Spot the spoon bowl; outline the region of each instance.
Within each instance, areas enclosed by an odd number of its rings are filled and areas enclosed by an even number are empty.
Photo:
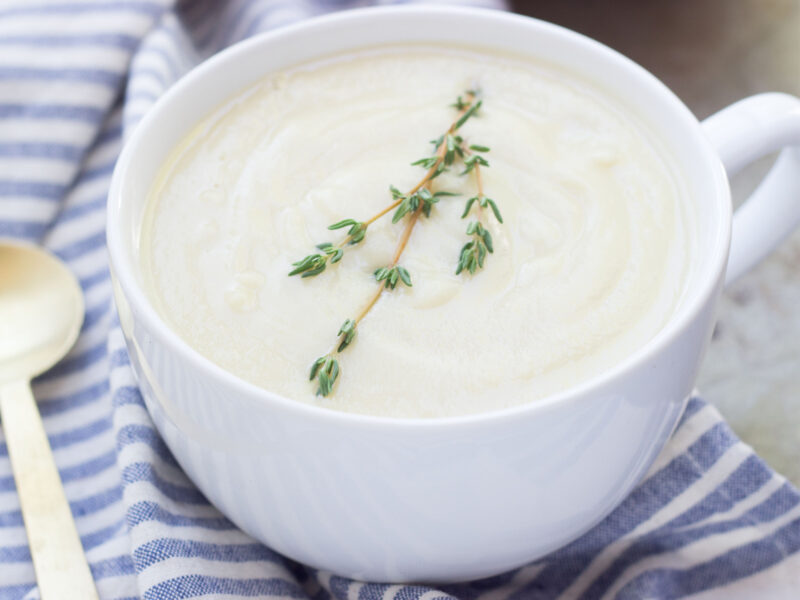
[[[29,379],[47,370],[62,358],[77,339],[83,318],[84,306],[80,287],[75,278],[56,257],[35,246],[4,242],[0,242],[0,345],[0,382],[24,378]]]
[[[69,350],[76,341],[83,321],[84,307],[80,286],[66,266],[54,256],[34,246],[12,242],[0,242],[0,417],[15,480],[40,594],[41,600],[96,600],[98,596],[93,580],[37,407],[30,386],[30,379],[55,365]]]

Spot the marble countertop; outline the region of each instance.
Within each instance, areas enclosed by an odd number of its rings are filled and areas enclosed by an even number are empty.
[[[800,0],[679,0],[648,2],[629,0],[522,1],[512,2],[515,10],[569,27],[615,48],[645,66],[672,88],[701,119],[745,96],[766,91],[782,91],[800,96]],[[800,230],[764,262],[735,283],[723,295],[716,330],[697,382],[703,397],[718,406],[739,436],[779,471],[800,486]],[[743,172],[731,182],[736,205],[753,190],[774,159],[766,158]]]

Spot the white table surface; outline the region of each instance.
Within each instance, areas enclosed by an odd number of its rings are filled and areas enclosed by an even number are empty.
[[[800,0],[592,0],[563,2],[530,0],[513,2],[516,10],[578,30],[623,52],[656,74],[681,97],[700,119],[747,95],[767,91],[782,91],[800,96]],[[702,395],[718,407],[742,439],[754,447],[772,466],[800,486],[800,230],[764,262],[733,285],[725,294],[720,308],[717,328],[697,382]],[[770,164],[768,159],[740,174],[733,183],[734,201],[738,204],[751,191]]]

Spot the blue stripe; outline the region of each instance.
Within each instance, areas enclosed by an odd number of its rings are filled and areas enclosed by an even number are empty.
[[[161,437],[154,428],[146,425],[136,424],[131,424],[120,428],[117,434],[117,448],[119,452],[126,446],[132,444],[145,444],[163,461],[169,465],[178,468],[177,463]]]
[[[174,45],[169,48],[163,48],[152,46],[147,49],[146,53],[142,53],[142,56],[149,55],[153,55],[162,61],[162,63],[166,66],[168,74],[171,80],[177,80],[182,74],[182,69],[180,69],[175,61],[174,56],[176,49]],[[132,79],[136,77],[143,71],[140,69],[133,69],[131,75]]]
[[[149,92],[145,91],[129,91],[134,88],[129,88],[129,90],[126,94],[126,103],[143,102],[149,103],[151,104],[156,102],[160,96],[160,93]]]
[[[134,574],[135,570],[131,557],[127,554],[116,557],[90,563],[90,569],[95,580]],[[18,600],[22,598],[31,590],[35,587],[36,583],[32,582],[31,583],[0,587],[0,600],[11,599]],[[129,598],[117,598],[114,600],[140,600],[137,598],[127,597]]]
[[[87,309],[84,316],[84,320],[81,329],[82,333],[86,332],[103,319],[103,317],[110,315],[111,309],[111,299],[108,298],[98,306],[92,307]]]
[[[617,594],[616,600],[636,600],[647,597],[663,598],[667,592],[670,598],[680,598],[725,585],[760,572],[774,565],[800,550],[800,519],[796,519],[772,534],[752,543],[737,547],[714,559],[686,569],[653,569],[642,574],[626,584]]]
[[[341,600],[347,600],[348,592],[350,587],[353,582],[349,579],[335,575],[330,578],[329,584],[332,597]]]
[[[145,405],[143,398],[139,389],[133,386],[123,386],[116,390],[115,391],[112,400],[114,408],[116,408],[127,405],[137,405],[144,409]]]
[[[661,554],[675,552],[688,545],[710,536],[727,533],[731,531],[769,522],[779,517],[800,504],[800,499],[788,485],[776,491],[766,500],[737,518],[722,520],[709,524],[686,529],[676,529],[646,536],[635,542],[629,547],[594,581],[581,598],[586,600],[600,598],[628,568],[643,560]]]
[[[123,2],[102,2],[62,4],[55,4],[51,3],[10,8],[11,9],[0,10],[0,17],[42,15],[50,16],[55,14],[78,15],[88,13],[111,12],[118,13],[133,12],[154,15],[160,14],[165,8],[157,2],[136,2],[127,0]]]
[[[160,562],[174,558],[199,558],[204,560],[231,563],[258,561],[265,561],[282,565],[284,558],[260,543],[234,544],[219,544],[174,538],[161,538],[152,540],[134,549],[134,559],[140,571]]]
[[[712,492],[656,531],[687,527],[700,522],[716,514],[730,510],[737,503],[761,489],[773,476],[772,472],[757,455],[751,454],[737,467],[733,473]]]
[[[81,541],[85,550],[89,550],[113,538],[124,526],[124,521],[120,520],[114,524],[91,533],[81,536]],[[28,544],[20,546],[10,546],[0,547],[0,563],[7,563],[30,562],[31,558]]]
[[[120,348],[112,353],[109,358],[110,367],[113,369],[122,366],[130,366],[130,359],[127,352],[126,348]]]
[[[103,195],[92,200],[71,206],[67,206],[59,216],[59,224],[61,224],[94,212],[105,209],[107,205],[107,195]],[[111,166],[113,171],[113,163]]]
[[[91,84],[97,84],[109,87],[117,87],[121,80],[120,73],[104,69],[74,68],[50,68],[22,66],[0,66],[0,80],[22,81],[26,80],[43,81],[70,81]]]
[[[147,67],[137,68],[132,72],[131,79],[134,83],[138,83],[137,79],[151,79],[155,81],[161,89],[160,91],[162,91],[168,87],[168,83],[163,73],[156,69]]]
[[[126,575],[135,574],[135,569],[134,564],[131,556],[127,554],[103,560],[90,563],[90,566],[92,574],[95,580]]]
[[[59,473],[62,483],[66,483],[80,479],[94,476],[108,469],[116,464],[116,452],[112,450],[103,454],[76,465],[60,468]],[[15,490],[14,479],[12,475],[0,477],[0,492],[9,492]]]
[[[79,353],[72,353],[53,368],[37,378],[37,381],[50,381],[86,369],[107,356],[107,342],[103,341]]]
[[[417,585],[406,585],[399,589],[394,596],[394,600],[418,600],[423,595],[431,590],[431,588]]]
[[[171,527],[195,527],[217,531],[232,530],[236,528],[226,517],[190,517],[170,512],[153,501],[141,501],[130,507],[127,512],[127,520],[129,528],[133,528],[142,523],[149,522],[158,522]]]
[[[106,145],[112,143],[119,145],[121,143],[122,131],[122,126],[119,120],[121,112],[120,108],[115,108],[114,111],[105,126],[94,141],[92,147],[93,151]],[[110,122],[113,120],[113,124]]]
[[[31,559],[29,550],[27,544],[23,546],[0,546],[0,563],[8,563],[29,562]]]
[[[48,229],[48,223],[43,222],[25,221],[20,221],[0,220],[0,236],[33,241],[40,239]]]
[[[358,600],[383,600],[384,595],[390,586],[387,584],[374,583],[363,587],[359,590]]]
[[[111,173],[112,173],[116,163],[116,158],[106,163],[85,169],[80,175],[76,185],[81,185],[98,179],[104,177],[110,177]]]
[[[30,583],[28,584],[22,584],[7,586],[0,586],[0,600],[19,600],[23,598],[35,587],[35,583]]]
[[[81,536],[82,544],[85,550],[89,550],[105,543],[112,539],[116,538],[121,533],[127,533],[126,524],[123,517],[114,523],[97,531]]]
[[[99,512],[107,507],[120,501],[122,497],[122,490],[121,486],[117,485],[87,497],[71,501],[70,506],[73,515],[76,519]],[[5,527],[18,526],[22,526],[23,522],[20,510],[17,509],[0,513],[0,526]]]
[[[0,142],[0,158],[13,158],[17,157],[28,158],[37,158],[54,159],[72,162],[80,160],[83,156],[84,150],[82,147],[69,144],[50,142]]]
[[[92,46],[109,47],[132,51],[139,45],[139,40],[134,36],[121,33],[84,33],[77,35],[34,34],[26,35],[0,35],[0,45],[18,45],[39,46],[50,48],[55,46],[62,47],[81,47]]]
[[[104,266],[102,269],[92,274],[79,279],[79,283],[84,292],[85,293],[96,286],[100,284],[108,282],[110,279],[110,274],[108,268]]]
[[[606,519],[601,526],[597,527],[581,538],[549,556],[547,565],[534,580],[511,595],[509,600],[527,600],[538,589],[550,590],[556,596],[569,586],[584,570],[600,551],[647,520],[702,477],[704,472],[735,443],[736,439],[725,423],[719,421],[707,431],[682,454],[637,487]]]
[[[70,502],[70,507],[75,518],[78,518],[96,513],[118,502],[122,499],[122,488],[119,484],[111,487],[91,495],[87,497],[76,500]]]
[[[34,582],[24,584],[17,584],[10,586],[3,586],[0,583],[0,600],[22,600],[31,592],[36,585]],[[113,600],[142,600],[138,597],[114,597]],[[100,575],[95,577],[96,581],[110,575]],[[94,566],[90,564],[90,568],[94,569]]]
[[[246,597],[263,596],[280,596],[303,599],[307,598],[301,588],[295,584],[283,579],[277,578],[240,579],[224,578],[196,574],[182,576],[162,582],[146,590],[144,594],[144,600],[184,599],[213,594],[233,594]]]
[[[0,196],[13,196],[32,197],[50,200],[57,200],[61,199],[67,189],[65,185],[37,181],[15,180],[0,180]]]
[[[36,387],[33,392],[37,395],[39,411],[42,417],[46,419],[51,416],[60,414],[70,410],[82,407],[92,403],[100,399],[109,392],[109,383],[106,379],[97,383],[85,387],[80,390],[70,394],[62,394],[58,398],[50,399],[42,399],[36,392]]]
[[[106,415],[87,424],[61,432],[48,435],[51,447],[54,450],[70,446],[90,439],[111,429],[112,423],[111,415]]]
[[[24,104],[0,103],[0,118],[9,119],[47,119],[77,121],[93,124],[99,123],[105,116],[102,109],[91,106],[63,104]]]
[[[73,466],[65,467],[59,469],[62,482],[66,483],[95,476],[107,470],[112,467],[116,466],[116,452],[112,450],[99,456]]]
[[[100,231],[88,237],[72,243],[63,248],[55,250],[54,253],[66,262],[79,258],[88,253],[105,247],[105,231]]]
[[[111,429],[111,416],[108,415],[84,425],[65,431],[48,435],[51,448],[55,450],[73,445],[87,440],[102,433]],[[4,457],[8,456],[7,445],[3,440],[0,444],[0,456]]]
[[[127,485],[138,482],[145,482],[149,483],[168,498],[175,501],[190,504],[208,504],[208,502],[199,490],[189,487],[178,485],[167,481],[160,477],[151,463],[137,462],[129,465],[124,468],[122,474],[122,482]]]
[[[688,402],[686,407],[683,412],[676,427],[676,431],[682,428],[687,421],[704,407],[706,406],[706,403],[696,397],[692,397]]]

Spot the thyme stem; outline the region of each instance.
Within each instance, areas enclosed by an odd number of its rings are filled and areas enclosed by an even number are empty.
[[[397,200],[385,208],[381,211],[365,222],[366,225],[369,225],[376,221],[383,216],[398,206],[403,200]]]
[[[407,222],[393,256],[390,267],[396,266],[406,247],[424,205],[420,203],[416,210],[411,214]],[[437,160],[422,179],[407,195],[414,194],[424,186],[430,187],[430,181],[432,176],[437,170],[439,165],[444,158],[446,147],[442,142],[437,150]],[[378,289],[355,319],[356,325],[362,321],[377,302],[386,287],[379,282]],[[382,216],[400,204],[402,200],[398,200],[376,216],[373,220]],[[457,118],[448,130],[448,132],[452,132],[458,120]],[[459,118],[468,110],[469,105],[459,113]]]
[[[346,320],[339,329],[337,342],[328,352],[313,363],[309,378],[318,380],[317,395],[327,396],[331,393],[340,372],[339,364],[333,355],[342,351],[355,339],[357,327],[370,312],[386,289],[394,289],[399,282],[412,287],[411,275],[399,263],[421,214],[430,217],[431,207],[443,196],[457,195],[446,191],[431,192],[432,181],[451,166],[458,157],[466,167],[462,175],[475,171],[477,195],[468,200],[462,218],[466,217],[476,202],[479,208],[479,219],[468,226],[466,233],[474,238],[463,247],[456,274],[466,269],[471,273],[483,265],[486,254],[493,252],[491,237],[481,221],[484,207],[490,206],[498,221],[503,223],[495,202],[484,195],[481,167],[489,164],[483,156],[474,152],[488,152],[489,148],[476,145],[467,146],[462,137],[456,133],[481,107],[476,91],[470,90],[465,94],[466,101],[459,96],[455,106],[459,112],[444,134],[432,142],[436,148],[434,155],[411,163],[427,168],[425,174],[418,183],[405,194],[390,186],[394,201],[372,217],[364,221],[345,219],[330,226],[329,230],[350,227],[345,237],[337,244],[325,243],[316,246],[322,253],[312,254],[293,264],[294,268],[288,275],[314,276],[324,271],[329,262],[333,264],[341,260],[345,246],[360,243],[364,238],[370,225],[396,208],[392,223],[408,217],[389,264],[374,271],[377,288],[355,318]]]
[[[479,196],[484,196],[482,174],[482,170],[480,165],[476,165],[474,169],[475,172],[477,192]],[[480,207],[482,211],[483,207]]]
[[[412,214],[407,222],[393,256],[390,267],[395,267],[406,247],[414,227],[417,222],[423,205],[421,204]],[[386,286],[379,283],[377,290],[354,320],[358,325],[369,312],[381,296]]]

